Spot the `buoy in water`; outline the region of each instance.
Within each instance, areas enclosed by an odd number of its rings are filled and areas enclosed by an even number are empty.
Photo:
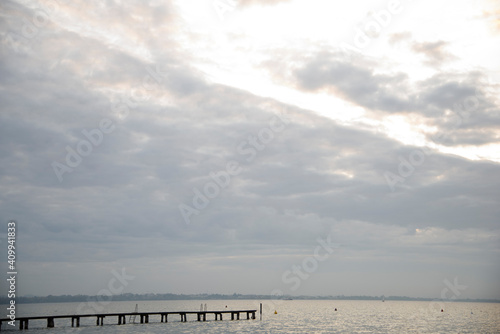
[[[337,308],[335,308],[335,311],[337,311]]]
[[[442,310],[441,308],[441,312],[444,312],[443,308]]]
[[[274,314],[277,314],[277,311],[275,310]]]

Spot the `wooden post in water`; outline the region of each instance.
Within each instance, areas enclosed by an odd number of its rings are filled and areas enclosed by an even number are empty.
[[[260,321],[262,321],[262,303],[260,303]]]
[[[25,329],[23,330],[27,330],[28,328],[28,321],[30,320],[26,319],[24,320],[20,320],[20,324],[19,327],[20,325],[19,329],[21,330]]]
[[[126,316],[124,315],[118,315],[118,325],[126,324]]]
[[[76,327],[80,327],[80,317],[72,317],[71,320],[72,318],[71,322],[71,326],[74,327],[75,325],[75,319],[76,321]]]
[[[54,318],[50,317],[48,318],[47,319],[47,328],[53,328],[54,326]]]
[[[106,317],[103,315],[98,315],[97,318],[96,322],[96,326],[103,326],[103,319]]]

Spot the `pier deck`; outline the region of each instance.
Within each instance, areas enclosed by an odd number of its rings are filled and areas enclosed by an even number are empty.
[[[55,319],[71,319],[71,327],[80,327],[80,318],[87,318],[92,317],[96,318],[96,326],[103,326],[105,317],[117,317],[116,324],[118,325],[122,325],[126,324],[126,316],[140,316],[140,324],[149,323],[149,316],[160,316],[160,322],[168,322],[168,315],[179,315],[181,322],[187,322],[187,315],[197,315],[197,321],[207,321],[207,315],[213,315],[216,322],[218,320],[223,321],[223,314],[231,314],[231,320],[240,320],[240,314],[246,314],[248,320],[255,320],[257,310],[227,310],[223,311],[191,311],[159,312],[137,312],[115,313],[91,314],[62,315],[46,316],[20,317],[15,319],[19,324],[19,329],[24,330],[28,329],[30,320],[47,320],[47,328],[55,327]],[[0,319],[0,331],[2,328],[2,324],[10,322],[12,320],[8,318]]]

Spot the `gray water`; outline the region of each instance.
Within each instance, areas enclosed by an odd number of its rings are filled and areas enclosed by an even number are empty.
[[[138,324],[128,323],[120,326],[116,325],[117,317],[104,318],[104,326],[95,326],[95,318],[81,318],[81,328],[71,328],[71,319],[55,319],[55,328],[46,329],[46,320],[30,320],[28,332],[33,334],[90,333],[118,333],[122,334],[135,333],[303,333],[500,333],[500,304],[486,303],[392,301],[318,301],[306,300],[274,301],[264,300],[263,305],[263,320],[259,321],[259,312],[256,320],[246,320],[246,314],[241,315],[244,320],[230,321],[230,315],[224,315],[224,321],[214,321],[213,315],[208,315],[207,322],[198,322],[195,315],[188,315],[188,323],[180,322],[180,316],[170,314],[168,323],[160,323],[160,316],[150,316],[150,324]],[[90,307],[99,308],[99,313],[132,312],[138,303],[139,311],[200,311],[200,304],[207,304],[208,310],[228,310],[259,309],[260,301],[248,300],[208,300],[206,301],[171,301],[109,302],[105,304],[83,305],[79,303],[25,304],[18,305],[17,316],[35,316],[76,314],[78,309],[89,313]],[[18,322],[15,328],[2,323],[2,330],[18,330]]]

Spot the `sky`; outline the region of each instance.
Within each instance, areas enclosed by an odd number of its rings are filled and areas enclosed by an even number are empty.
[[[497,1],[397,1],[241,0],[125,1],[7,0],[0,2],[0,221],[1,270],[7,272],[7,223],[16,220],[17,295],[147,293],[195,293],[302,295],[391,295],[438,298],[500,298],[500,7]]]

